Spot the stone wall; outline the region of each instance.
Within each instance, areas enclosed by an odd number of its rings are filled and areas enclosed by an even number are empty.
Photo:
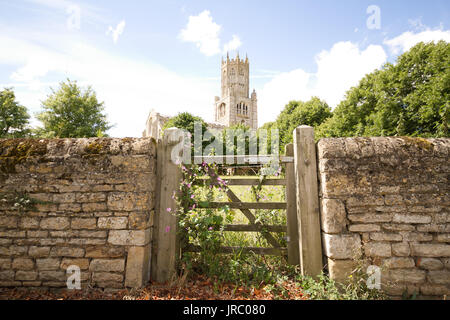
[[[320,185],[322,234],[323,247],[331,277],[344,282],[354,264],[354,252],[362,252],[369,263],[382,267],[381,286],[388,294],[394,296],[416,293],[423,296],[438,296],[450,293],[450,213],[449,209],[450,139],[388,138],[341,138],[319,140],[318,147]]]
[[[82,287],[88,286],[110,288],[137,287],[145,284],[149,277],[150,245],[156,174],[156,148],[154,140],[149,138],[131,139],[91,138],[87,139],[54,139],[48,140],[0,139],[0,286],[25,287],[66,287],[66,268],[71,265],[77,265],[81,270]]]

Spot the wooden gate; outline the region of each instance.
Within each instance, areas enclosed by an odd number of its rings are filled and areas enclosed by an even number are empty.
[[[202,206],[202,209],[215,209],[227,206],[231,209],[239,209],[247,219],[250,224],[229,224],[224,226],[224,231],[239,232],[260,232],[270,245],[272,247],[220,247],[219,253],[248,252],[252,252],[257,254],[272,255],[278,255],[287,257],[291,257],[290,261],[294,264],[298,264],[298,240],[289,243],[297,243],[297,248],[292,248],[291,253],[287,248],[282,246],[269,232],[287,232],[287,225],[264,225],[256,221],[256,216],[249,210],[254,209],[287,209],[287,203],[295,202],[295,197],[284,202],[242,202],[236,194],[230,188],[226,188],[226,193],[230,202],[210,202],[206,205]],[[285,186],[293,183],[293,175],[286,175],[286,179],[270,178],[261,180],[253,176],[246,178],[223,178],[226,182],[227,186],[255,186],[260,185]],[[227,161],[234,160],[231,162],[246,164],[257,158],[259,167],[273,159],[271,156],[245,156],[241,157],[237,156],[230,157],[214,156],[208,156],[206,157],[196,157],[196,161],[210,163],[224,163]],[[218,177],[216,173],[211,171],[207,179],[196,179],[197,185],[203,185],[205,181],[218,181]],[[293,162],[293,156],[283,156],[279,158],[280,164],[284,164],[292,170]],[[187,252],[197,252],[201,248],[191,245],[184,249]],[[290,210],[287,214],[294,218],[296,224],[296,211],[290,206]],[[288,233],[288,238],[298,239],[296,228],[292,230],[294,234]]]
[[[262,232],[263,236],[271,247],[221,247],[220,252],[225,253],[231,253],[237,250],[243,252],[253,252],[257,254],[285,256],[289,264],[300,265],[302,274],[316,276],[322,271],[322,255],[319,211],[316,155],[313,128],[305,126],[300,126],[294,130],[294,143],[286,146],[285,155],[279,157],[280,164],[285,165],[285,179],[276,178],[264,179],[261,183],[258,178],[225,179],[228,186],[272,185],[285,186],[286,202],[242,202],[230,188],[225,189],[230,202],[210,202],[202,208],[220,208],[227,204],[232,209],[239,209],[248,220],[248,224],[233,224],[225,226],[225,231],[242,232]],[[181,172],[178,166],[169,161],[173,147],[181,136],[176,128],[166,129],[163,140],[158,142],[158,160],[157,173],[159,184],[158,189],[160,193],[156,200],[156,214],[154,219],[152,265],[152,279],[158,282],[168,281],[176,272],[176,262],[181,253],[177,233],[177,222],[175,217],[166,211],[166,208],[175,208],[175,201],[172,197],[174,191],[178,190],[181,179]],[[256,218],[249,209],[282,209],[286,210],[287,225],[263,225],[256,222]],[[241,162],[250,162],[257,158],[260,165],[274,159],[270,156],[234,156],[233,158],[241,157]],[[287,247],[283,247],[269,232],[287,232]],[[206,156],[200,160],[210,163],[221,159],[220,163],[230,163],[222,159],[229,156]],[[199,251],[198,247],[190,245],[184,249],[192,252]],[[217,181],[215,174],[210,171],[211,181]]]

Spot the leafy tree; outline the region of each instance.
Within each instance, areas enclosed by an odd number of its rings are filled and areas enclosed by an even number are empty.
[[[168,128],[174,127],[187,130],[193,137],[194,131],[194,123],[196,122],[200,122],[202,126],[202,133],[206,131],[207,129],[207,125],[205,121],[200,117],[194,116],[191,114],[187,112],[182,112],[184,113],[180,113],[176,116],[169,119],[163,126],[163,131]]]
[[[104,113],[103,115],[104,108],[103,103],[98,101],[95,93],[90,86],[84,91],[77,85],[76,81],[70,81],[68,78],[67,82],[62,82],[58,91],[54,91],[46,100],[42,102],[44,110],[36,116],[43,123],[43,127],[36,130],[38,136],[49,137],[67,138],[84,137],[95,137],[106,136],[106,131],[112,127],[108,122]]]
[[[270,142],[271,130],[274,129],[279,129],[280,147],[280,151],[284,153],[284,146],[293,141],[292,133],[295,128],[301,125],[306,125],[314,127],[317,127],[324,122],[324,121],[332,116],[331,108],[329,107],[327,103],[321,100],[317,97],[313,97],[308,102],[296,101],[290,101],[279,115],[275,122],[270,122],[263,125],[262,129],[268,129],[268,139]]]
[[[284,148],[284,145],[293,142],[293,130],[300,125],[306,125],[316,127],[332,115],[331,109],[326,102],[322,101],[318,97],[313,97],[312,99],[306,102],[298,101],[290,101],[278,117],[276,121],[276,126],[278,127],[280,136],[280,147]]]
[[[195,123],[198,122],[201,124],[202,132],[202,137],[207,129],[207,125],[205,121],[200,117],[194,116],[187,112],[183,112],[174,117],[170,118],[163,126],[162,130],[164,135],[165,129],[173,127],[186,130],[191,134],[191,138],[192,154],[193,155],[197,153],[201,153],[199,147],[196,151],[194,144],[194,137]],[[202,148],[209,144],[210,140],[205,141],[203,138]]]
[[[14,92],[11,88],[6,88],[2,91],[0,91],[0,138],[15,138],[24,137],[30,134],[30,130],[28,127],[30,117],[25,107],[20,105],[16,100]]]
[[[448,125],[450,116],[450,44],[444,41],[440,41],[436,43],[419,43],[407,52],[398,57],[395,64],[386,63],[383,68],[365,76],[356,87],[351,88],[347,93],[345,98],[336,108],[333,113],[333,117],[324,122],[318,129],[316,134],[320,137],[361,136],[402,136],[449,137]]]

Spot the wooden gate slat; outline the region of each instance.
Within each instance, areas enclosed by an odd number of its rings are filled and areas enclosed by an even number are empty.
[[[267,240],[269,244],[276,248],[281,246],[275,238],[269,233],[262,233],[263,237]],[[253,224],[258,224],[256,223],[256,219],[255,217],[249,209],[245,208],[239,208],[241,212],[245,215],[252,225]],[[227,194],[231,201],[238,203],[242,201],[228,188],[227,190]]]
[[[286,185],[286,179],[277,179],[271,178],[260,181],[260,179],[256,178],[235,178],[223,178],[221,179],[225,180],[227,185],[230,186],[240,186],[257,185],[261,184],[262,185],[277,185],[282,186]],[[195,184],[201,184],[209,180],[208,178],[198,178],[200,179],[196,180]]]
[[[248,224],[230,224],[224,226],[224,231],[248,232],[257,232],[267,230],[265,231],[274,232],[287,232],[287,226],[283,225],[268,225]]]
[[[287,253],[287,248],[283,247],[275,248],[251,247],[239,247],[225,246],[219,248],[219,253],[228,254],[238,252],[248,253],[252,252],[258,254],[266,255],[285,256]],[[185,252],[199,252],[202,250],[200,246],[190,245],[185,248]]]
[[[247,163],[252,164],[266,164],[272,162],[274,159],[274,157],[270,155],[217,155],[215,156],[194,156],[194,163],[200,164],[203,162],[207,163],[228,164],[243,164]],[[277,156],[276,159],[281,163],[290,163],[294,162],[294,157],[290,156]]]
[[[268,203],[260,202],[238,202],[232,201],[234,202],[210,202],[200,207],[203,208],[221,208],[227,205],[228,206],[233,209],[286,209],[286,203],[282,202],[266,202]]]

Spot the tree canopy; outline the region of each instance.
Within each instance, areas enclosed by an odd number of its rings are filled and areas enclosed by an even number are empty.
[[[280,151],[284,150],[284,146],[293,141],[292,133],[295,128],[301,125],[306,125],[314,127],[317,127],[327,119],[331,117],[332,115],[331,109],[328,104],[317,97],[313,97],[308,102],[298,101],[290,101],[285,107],[274,122],[269,122],[263,125],[260,129],[266,129],[268,132],[268,137],[270,142],[271,130],[274,129],[279,129]]]
[[[449,137],[448,126],[450,114],[450,44],[444,41],[436,43],[420,43],[398,57],[395,64],[387,63],[382,68],[365,76],[356,87],[351,88],[346,94],[345,99],[333,110],[333,116],[320,125],[316,133],[318,137],[365,136],[410,136],[433,137]]]
[[[290,101],[285,107],[276,120],[276,126],[279,130],[280,138],[280,146],[283,146],[293,141],[292,133],[295,128],[301,125],[306,125],[314,127],[318,126],[332,115],[331,110],[327,103],[321,100],[317,97],[312,97],[308,102],[296,101]]]
[[[95,137],[106,136],[106,131],[112,127],[108,122],[104,113],[104,108],[103,103],[98,101],[95,93],[90,86],[86,90],[82,90],[75,81],[66,80],[66,82],[62,82],[58,91],[51,90],[53,92],[42,104],[44,110],[36,116],[43,123],[43,127],[36,130],[38,136],[47,137],[69,138],[84,137]]]
[[[2,91],[0,91],[0,138],[16,138],[28,136],[31,130],[28,128],[30,115],[29,115],[26,108],[18,103],[15,96],[14,91],[10,88],[6,88]]]
[[[200,122],[202,126],[202,133],[207,130],[207,125],[205,121],[200,117],[194,116],[188,112],[178,113],[175,117],[170,118],[163,126],[163,131],[168,128],[175,127],[180,129],[184,129],[191,133],[192,137],[194,133],[194,123],[196,122]]]

